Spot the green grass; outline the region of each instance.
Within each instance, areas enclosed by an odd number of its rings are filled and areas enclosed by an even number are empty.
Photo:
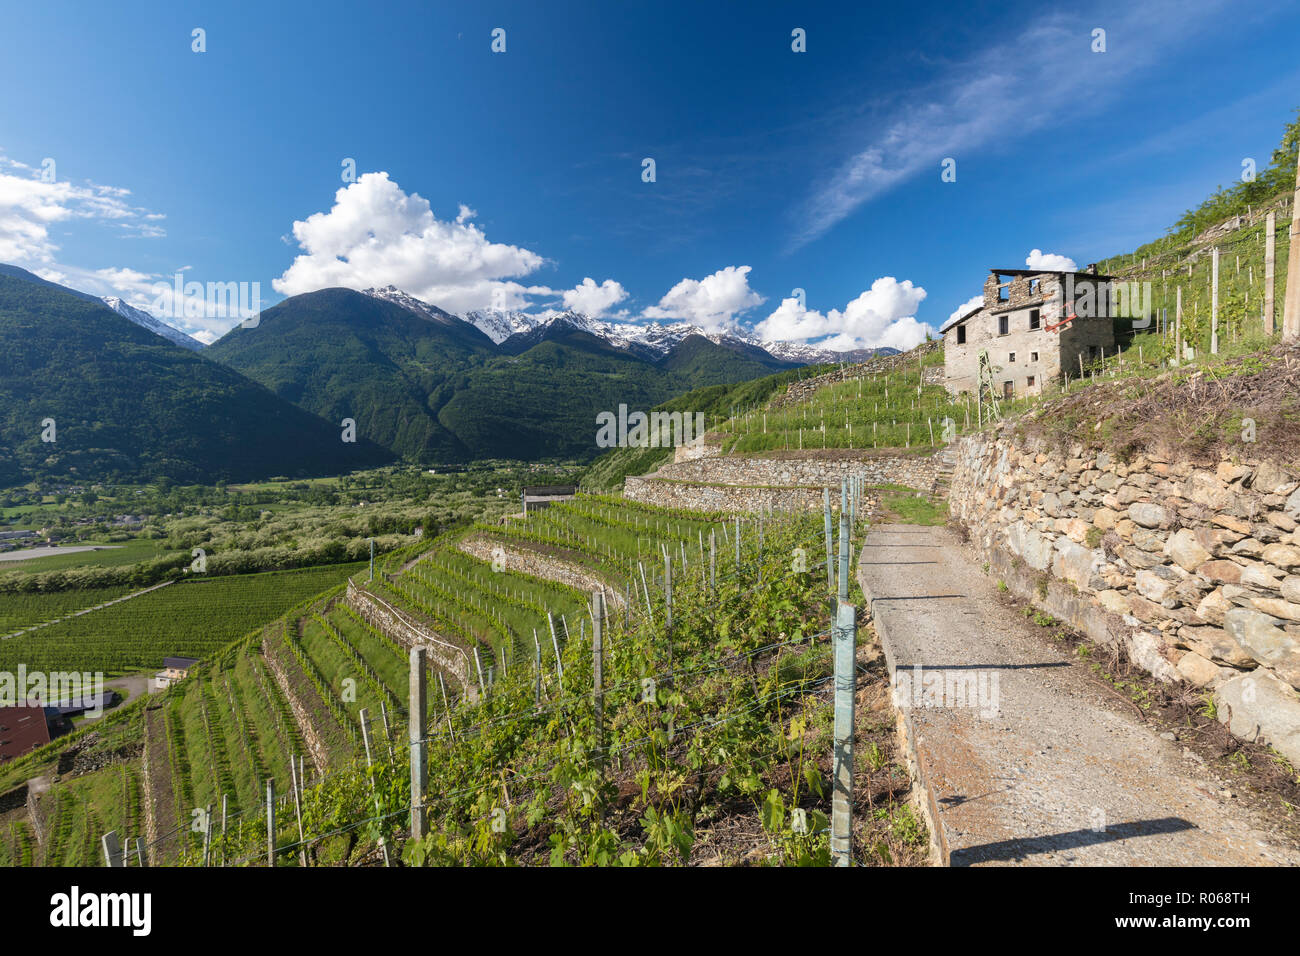
[[[945,500],[936,500],[914,489],[896,485],[879,486],[882,490],[881,500],[884,507],[902,523],[920,525],[944,525],[949,517]]]
[[[358,563],[292,571],[184,580],[122,603],[0,642],[0,669],[12,669],[22,662],[31,669],[95,671],[113,675],[161,666],[162,657],[178,655],[203,658],[283,613],[293,605],[336,584],[361,567]]]
[[[84,609],[93,607],[131,592],[131,588],[119,587],[111,587],[47,593],[0,594],[0,635],[11,633],[16,630],[49,621],[55,620]]]
[[[105,550],[59,554],[19,561],[0,561],[0,572],[12,570],[31,572],[47,571],[89,566],[113,567],[133,564],[154,558],[165,552],[162,542],[150,539],[131,539],[124,542],[77,541],[67,543],[71,547],[100,547]]]

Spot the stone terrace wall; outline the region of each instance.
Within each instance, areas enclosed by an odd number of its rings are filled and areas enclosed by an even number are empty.
[[[1212,471],[1144,456],[1124,463],[1103,452],[1086,453],[1078,446],[1069,455],[1016,445],[1012,438],[977,436],[961,441],[950,493],[950,511],[1010,588],[1103,643],[1123,642],[1134,661],[1162,680],[1180,679],[1213,692],[1220,717],[1238,737],[1263,739],[1300,766],[1300,532],[1300,480],[1274,465],[1222,462]]]
[[[366,590],[358,587],[349,579],[346,591],[346,602],[368,623],[408,650],[417,645],[426,647],[429,660],[456,678],[463,687],[471,688],[469,657],[464,650],[443,640],[382,599]]]
[[[868,485],[896,483],[930,493],[935,492],[946,472],[944,462],[934,457],[902,456],[835,459],[722,457],[669,463],[652,475],[625,479],[624,497],[661,506],[705,510],[743,511],[814,510],[822,508],[823,488],[830,487],[836,495],[844,477],[864,477]],[[870,493],[864,506],[873,507],[879,502]]]

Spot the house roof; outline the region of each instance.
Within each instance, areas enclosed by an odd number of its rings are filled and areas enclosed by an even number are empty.
[[[44,708],[36,705],[23,705],[21,706],[0,707],[0,764],[29,752],[51,742]]]
[[[199,660],[185,657],[165,657],[163,663],[164,668],[187,669],[199,663]]]
[[[1027,275],[1068,275],[1085,276],[1095,280],[1111,280],[1116,277],[1106,275],[1102,275],[1090,272],[1086,269],[1064,270],[1055,270],[1039,268],[990,268],[990,273],[994,275],[1012,275],[1016,276]]]
[[[943,333],[952,328],[966,321],[984,308],[982,302],[957,318],[942,326],[939,332]]]

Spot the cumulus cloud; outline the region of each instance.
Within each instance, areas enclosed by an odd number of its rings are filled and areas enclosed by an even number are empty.
[[[140,237],[156,238],[166,234],[157,221],[164,217],[128,203],[129,190],[86,181],[78,184],[58,179],[56,165],[48,169],[53,181],[47,181],[47,171],[0,155],[0,261],[16,263],[33,270],[45,269],[57,272],[55,260],[59,247],[50,234],[52,225],[76,220],[96,220],[116,226],[124,238]]]
[[[1025,261],[1028,268],[1046,271],[1077,271],[1077,263],[1069,257],[1053,253],[1044,253],[1039,249],[1035,248],[1030,252]]]
[[[574,288],[563,292],[562,297],[564,308],[595,317],[603,317],[610,308],[626,299],[629,295],[620,283],[608,278],[598,285],[589,277],[585,277],[582,282]]]
[[[943,324],[940,329],[945,329],[957,320],[975,308],[983,304],[983,297],[982,293],[972,297],[957,307]]]
[[[646,307],[642,314],[644,318],[657,319],[687,320],[711,332],[735,328],[736,316],[764,302],[765,298],[749,288],[748,279],[751,266],[727,266],[701,280],[683,279],[671,288],[661,299],[657,306]]]
[[[916,321],[915,312],[928,293],[908,280],[900,282],[892,276],[877,278],[870,287],[847,304],[843,310],[833,309],[824,314],[807,308],[796,298],[785,298],[779,307],[755,326],[755,333],[764,341],[816,341],[817,345],[838,350],[884,347],[907,349],[924,340],[927,333],[933,332],[930,326]]]
[[[286,296],[337,286],[359,289],[392,285],[453,313],[490,307],[517,308],[526,305],[531,294],[550,294],[552,290],[511,281],[529,275],[547,263],[543,256],[519,246],[491,242],[474,222],[476,211],[462,203],[453,222],[437,219],[428,202],[416,192],[408,194],[384,172],[372,172],[336,192],[332,209],[293,223],[293,236],[303,251],[271,286]]]

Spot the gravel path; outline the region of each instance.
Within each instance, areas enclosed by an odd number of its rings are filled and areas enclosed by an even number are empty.
[[[1175,741],[1163,738],[1099,688],[1084,665],[1067,656],[1037,627],[999,602],[995,582],[969,563],[946,528],[882,524],[866,535],[858,574],[887,657],[925,802],[936,819],[937,854],[949,865],[1300,865],[1300,848],[1274,832],[1256,811],[1223,794],[1221,785]]]

